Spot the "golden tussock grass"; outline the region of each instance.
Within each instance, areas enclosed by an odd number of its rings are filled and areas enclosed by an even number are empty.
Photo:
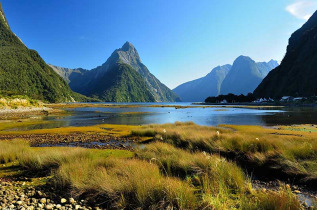
[[[178,147],[191,151],[204,151],[212,153],[231,152],[238,153],[246,155],[249,159],[260,164],[271,158],[277,158],[281,165],[289,164],[290,168],[297,170],[300,173],[307,173],[313,175],[317,173],[317,165],[312,163],[317,162],[317,132],[294,131],[286,129],[266,128],[259,126],[245,126],[223,125],[220,127],[215,127],[199,126],[192,123],[174,123],[176,124],[153,125],[142,126],[136,130],[132,131],[132,135],[152,137],[156,140],[166,142]]]

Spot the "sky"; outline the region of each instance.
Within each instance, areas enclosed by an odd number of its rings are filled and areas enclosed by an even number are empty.
[[[155,76],[170,88],[174,88],[183,83],[204,76],[218,65],[231,64],[240,55],[250,56],[254,61],[268,61],[272,59],[281,61],[285,54],[289,38],[292,33],[303,25],[317,8],[317,0],[185,0],[63,0],[0,0],[12,31],[18,35],[29,48],[37,50],[46,62],[52,64],[63,67],[92,69],[104,63],[114,50],[119,48],[127,41],[131,42],[138,51],[142,61]]]

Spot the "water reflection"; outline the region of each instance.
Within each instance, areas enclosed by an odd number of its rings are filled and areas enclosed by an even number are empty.
[[[185,122],[190,121],[200,125],[207,125],[216,126],[220,124],[253,125],[262,125],[266,126],[277,125],[302,124],[317,124],[317,108],[278,108],[258,109],[236,108],[226,108],[222,107],[210,108],[191,108],[177,109],[173,107],[140,107],[118,108],[110,108],[104,107],[100,108],[90,107],[85,108],[68,109],[71,113],[70,115],[61,117],[48,116],[42,119],[50,123],[33,125],[21,128],[14,128],[20,130],[37,129],[63,127],[72,126],[87,126],[101,124],[122,124],[133,125],[152,124],[173,123],[177,121]]]

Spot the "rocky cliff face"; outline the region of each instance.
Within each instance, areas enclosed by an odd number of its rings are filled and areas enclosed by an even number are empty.
[[[317,11],[312,16],[300,29],[293,33],[289,40],[286,54],[280,65],[269,73],[267,76],[256,89],[253,93],[258,97],[266,97],[279,98],[283,96],[312,96],[317,95],[317,23]]]
[[[141,77],[145,85],[145,89],[153,96],[151,97],[141,97],[140,100],[144,102],[143,98],[149,101],[155,101],[159,102],[164,101],[180,101],[179,97],[163,84],[153,75],[150,72],[147,68],[141,61],[140,57],[137,51],[134,46],[130,42],[126,42],[122,47],[114,51],[104,64],[93,69],[89,71],[82,71],[78,72],[60,68],[64,71],[61,75],[67,75],[65,79],[73,90],[88,96],[95,96],[103,100],[110,99],[106,97],[101,95],[100,94],[104,88],[102,87],[112,88],[106,84],[110,83],[114,84],[111,77],[108,72],[115,67],[119,68],[118,64],[124,64],[126,70],[128,65],[129,69],[134,71],[138,74],[131,73],[131,75],[124,78],[129,78],[128,82],[133,83],[135,78],[135,81],[139,81],[139,76]],[[126,97],[130,94],[127,92],[122,92],[123,95],[126,95],[125,99],[134,98],[133,102],[134,101],[138,101],[138,97]],[[137,94],[137,87],[134,91],[134,94]],[[140,94],[143,94],[141,90],[140,89]],[[121,98],[119,97],[111,97],[114,98]],[[57,70],[55,71],[59,71],[57,66]],[[137,86],[130,84],[135,87]],[[129,91],[127,90],[121,90],[124,91]]]

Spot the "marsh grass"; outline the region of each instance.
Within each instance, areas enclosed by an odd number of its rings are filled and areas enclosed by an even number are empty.
[[[26,152],[29,150],[29,146],[28,143],[22,140],[15,140],[11,141],[0,141],[0,163],[3,164],[9,163],[15,161],[21,153]]]
[[[157,142],[146,145],[145,149],[136,150],[135,156],[132,152],[119,150],[101,150],[77,148],[30,148],[27,143],[19,140],[12,141],[0,141],[0,157],[3,162],[15,161],[24,170],[35,173],[49,172],[45,175],[50,178],[50,187],[54,186],[58,192],[85,199],[96,205],[112,209],[246,209],[271,209],[276,205],[286,209],[301,209],[298,199],[287,189],[282,188],[278,191],[268,191],[264,192],[253,189],[249,180],[238,166],[216,155],[211,155],[205,152],[192,152],[177,148],[167,143]]]
[[[251,196],[250,199],[243,199],[242,202],[242,209],[249,210],[264,210],[268,209],[273,210],[293,210],[304,209],[300,202],[296,196],[296,195],[292,193],[290,187],[287,185],[281,185],[280,189],[277,191],[271,190],[263,191],[259,190],[254,192]]]
[[[67,187],[72,189],[77,196],[88,194],[93,197],[101,196],[98,199],[102,199],[105,205],[110,208],[126,208],[130,209],[141,208],[157,208],[161,207],[165,208],[168,206],[180,209],[195,209],[197,204],[193,189],[187,184],[175,178],[166,177],[162,176],[157,165],[149,163],[145,161],[134,159],[125,160],[112,158],[100,161],[85,158],[79,159],[72,163],[63,164],[55,174],[56,183],[63,188]]]
[[[221,128],[217,127],[198,126],[193,123],[178,123],[173,124],[155,125],[148,125],[142,126],[136,130],[132,131],[132,135],[152,137],[154,140],[161,141],[171,144],[177,147],[191,151],[204,151],[215,154],[224,154],[233,153],[237,156],[243,155],[244,159],[255,165],[260,166],[274,161],[275,167],[280,168],[283,173],[290,174],[306,174],[306,176],[315,176],[317,171],[313,162],[317,162],[317,133],[303,132],[295,130],[290,130],[285,128],[281,129],[265,128],[258,126],[240,126],[226,125]]]
[[[187,151],[173,147],[173,146],[165,143],[157,142],[147,145],[145,149],[136,151],[136,157],[155,163],[160,167],[162,173],[171,176],[181,177],[196,188],[197,194],[198,192],[202,203],[204,204],[206,208],[224,209],[237,205],[237,204],[248,190],[249,182],[240,168],[236,165],[216,155],[209,155],[208,153],[204,152],[191,153]]]

